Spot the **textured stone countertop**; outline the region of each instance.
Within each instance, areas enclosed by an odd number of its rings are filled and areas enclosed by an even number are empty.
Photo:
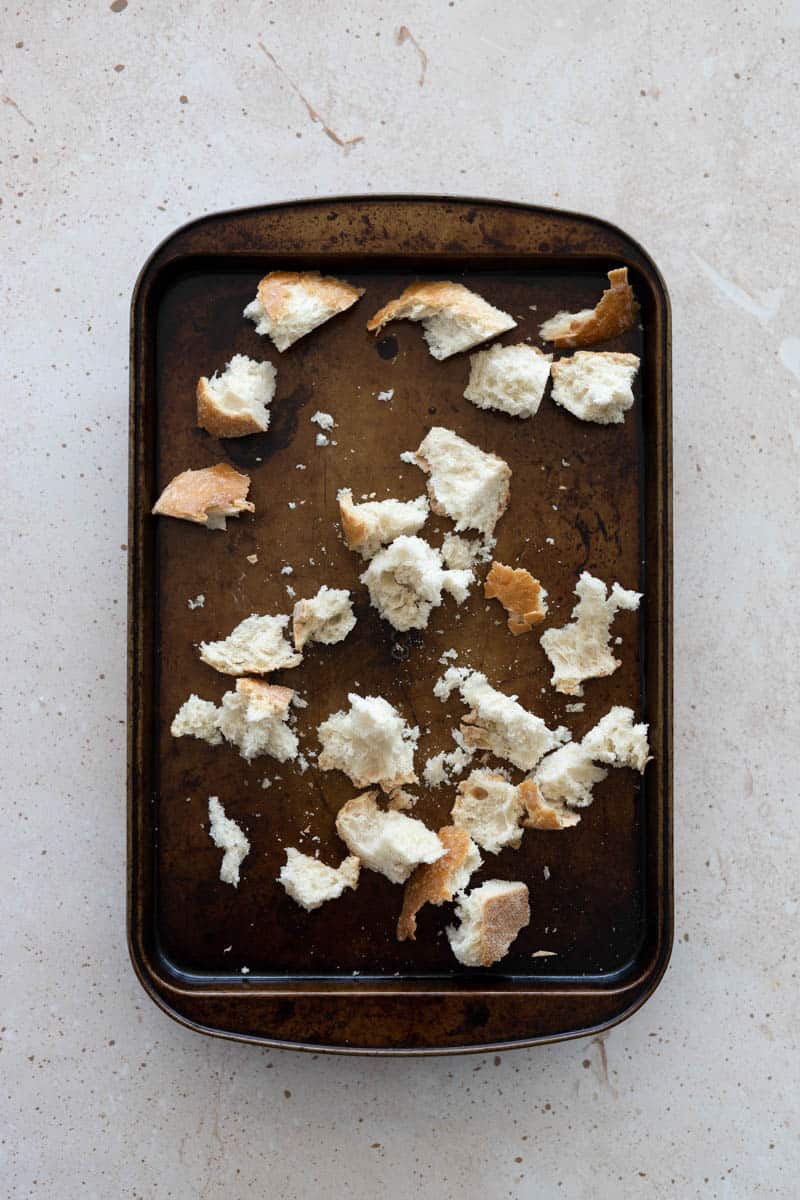
[[[796,0],[723,6],[708,0],[537,3],[314,3],[110,0],[55,4],[3,5],[0,38],[4,461],[3,588],[3,872],[0,1172],[10,1197],[79,1197],[465,1197],[796,1197],[800,1170],[797,1073],[798,737],[798,453],[800,449],[800,293],[797,118],[800,9]],[[169,1022],[146,997],[130,969],[125,942],[125,630],[128,312],[132,286],[145,256],[177,226],[206,212],[276,200],[369,191],[485,195],[590,212],[616,223],[648,247],[668,282],[674,315],[676,944],[666,979],[642,1011],[603,1037],[510,1054],[417,1061],[365,1061],[268,1051],[202,1038]]]

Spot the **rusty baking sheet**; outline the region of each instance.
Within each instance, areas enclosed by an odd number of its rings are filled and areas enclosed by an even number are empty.
[[[148,260],[134,291],[131,328],[129,938],[134,967],[148,992],[169,1014],[197,1030],[255,1042],[365,1053],[432,1053],[532,1044],[604,1028],[628,1015],[654,990],[668,961],[672,932],[671,803],[671,626],[670,315],[665,287],[649,256],[620,230],[589,217],[497,202],[428,198],[350,198],[271,206],[208,217],[176,232]],[[343,776],[257,758],[250,766],[232,749],[169,736],[170,720],[191,691],[218,702],[232,682],[199,662],[195,643],[224,635],[249,613],[291,612],[287,584],[302,598],[323,584],[354,589],[358,626],[344,644],[310,647],[302,667],[276,675],[308,699],[298,723],[304,747],[316,748],[315,725],[345,703],[348,690],[384,696],[423,731],[416,762],[450,745],[459,704],[441,705],[431,694],[443,651],[452,648],[552,724],[565,723],[578,738],[614,703],[629,704],[650,724],[653,759],[643,779],[628,770],[612,770],[577,828],[559,833],[527,832],[518,851],[489,856],[475,882],[494,877],[527,881],[533,917],[503,962],[483,972],[457,965],[443,931],[452,916],[449,906],[422,910],[416,942],[397,943],[394,932],[403,890],[365,870],[358,889],[308,915],[275,882],[288,844],[337,863],[344,849],[334,833],[335,812],[356,791]],[[645,593],[641,611],[616,618],[622,666],[612,677],[587,683],[583,713],[568,713],[570,698],[554,693],[538,634],[512,639],[497,603],[487,604],[478,585],[460,610],[448,598],[425,633],[398,634],[370,608],[358,579],[362,565],[337,536],[337,489],[409,498],[423,493],[424,476],[399,458],[438,423],[507,459],[513,470],[511,507],[497,526],[497,559],[529,567],[550,591],[549,625],[567,621],[581,569]],[[634,351],[642,357],[634,407],[621,427],[582,423],[545,398],[535,419],[523,421],[479,410],[463,399],[469,356],[434,361],[416,324],[394,323],[377,340],[364,329],[368,316],[415,278],[459,279],[519,320],[500,341],[538,340],[538,323],[557,310],[593,306],[612,267],[626,263],[641,306],[641,326],[602,348]],[[261,275],[274,268],[319,268],[366,288],[364,299],[280,356],[241,314]],[[279,373],[267,434],[221,442],[195,427],[194,386],[198,375],[220,369],[235,352],[271,359]],[[220,461],[248,470],[257,513],[230,521],[226,534],[149,515],[154,499],[174,473]],[[253,845],[238,891],[218,881],[220,855],[207,833],[207,796],[218,795]],[[454,789],[419,787],[416,813],[434,829],[447,821]],[[335,415],[334,446],[316,447],[315,409]],[[432,518],[423,533],[435,542],[452,524]],[[202,592],[204,607],[187,605]]]

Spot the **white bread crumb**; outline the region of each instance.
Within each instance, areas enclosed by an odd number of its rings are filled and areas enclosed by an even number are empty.
[[[383,697],[365,696],[349,693],[350,709],[337,711],[320,724],[317,731],[322,747],[318,762],[320,770],[342,770],[358,788],[377,783],[386,793],[406,783],[418,782],[414,767],[414,754],[420,730],[410,727],[398,712]]]
[[[207,643],[203,641],[200,646],[200,659],[221,673],[233,675],[258,674],[294,667],[302,663],[302,654],[297,654],[283,634],[291,619],[286,615],[274,616],[253,614],[238,625],[225,640]]]
[[[336,822],[337,832],[353,855],[359,858],[363,867],[381,873],[393,883],[404,883],[418,863],[432,863],[444,855],[445,849],[437,836],[420,821],[395,810],[383,811],[377,807],[375,792],[368,792],[347,802],[339,811]]]
[[[451,926],[446,930],[451,949],[459,962],[470,967],[487,967],[504,958],[520,931],[530,922],[528,889],[525,883],[489,880],[468,894],[461,894],[454,914],[461,923],[458,928]]]
[[[429,514],[429,506],[425,495],[410,501],[401,501],[390,499],[359,504],[353,503],[351,489],[341,489],[337,496],[345,541],[349,548],[360,553],[365,560],[373,557],[383,544],[390,543],[399,536],[416,534],[424,524]]]
[[[573,356],[554,363],[552,367],[553,382],[552,397],[555,403],[565,408],[581,420],[604,424],[621,423],[634,402],[632,386],[639,364],[638,356],[622,353],[578,351]]]
[[[468,539],[456,534],[448,534],[444,537],[441,549],[442,557],[447,567],[455,569],[473,569],[476,565],[490,562],[496,542],[495,538],[473,539]]]
[[[193,725],[190,721],[191,711],[187,713],[187,705],[198,698],[193,696],[184,704],[173,722],[171,731],[175,737],[189,734],[207,741],[213,745],[219,744],[219,734],[238,748],[242,756],[248,760],[262,754],[268,754],[282,761],[295,757],[298,749],[297,738],[287,724],[292,693],[291,689],[268,685],[258,680],[239,678],[236,682],[236,691],[224,693],[221,707],[217,708],[213,729],[208,708],[202,714],[195,708],[198,719]],[[200,702],[206,706],[211,702]]]
[[[269,406],[274,397],[277,373],[275,368],[270,362],[258,362],[244,355],[238,354],[232,357],[221,374],[200,378],[196,388],[198,426],[219,438],[238,437],[266,431],[270,421]]]
[[[215,745],[221,744],[223,738],[217,726],[218,707],[212,702],[200,699],[196,694],[191,694],[181,707],[172,722],[170,732],[173,737],[191,736]]]
[[[204,607],[205,601],[205,594],[200,593],[193,599],[187,599],[187,605],[190,610],[193,610]]]
[[[321,430],[328,432],[333,429],[336,423],[334,418],[330,413],[318,410],[311,416],[310,421],[317,424]]]
[[[363,293],[363,289],[356,288],[338,279],[320,276],[318,272],[275,271],[270,273],[259,282],[256,298],[244,309],[243,315],[256,323],[256,334],[269,336],[281,353],[298,340],[337,314],[351,307]]]
[[[435,513],[451,517],[456,524],[456,532],[474,528],[490,538],[497,522],[509,503],[511,470],[504,460],[473,445],[449,429],[435,426],[428,433],[415,453],[415,463],[429,476],[427,486],[432,508]]]
[[[391,388],[384,391],[379,391],[377,394],[377,400],[384,402],[390,402],[394,395],[394,390],[395,389]]]
[[[519,848],[523,833],[520,822],[525,812],[525,804],[519,788],[510,783],[500,774],[485,768],[476,768],[458,785],[457,797],[452,809],[451,820],[456,827],[466,830],[477,845],[493,854],[497,854],[505,847]]]
[[[313,598],[300,600],[295,604],[293,618],[293,632],[295,647],[300,652],[308,641],[326,644],[336,644],[344,640],[356,625],[349,590],[329,588],[324,584]]]
[[[641,594],[621,587],[616,581],[607,597],[607,585],[584,570],[575,589],[578,601],[572,612],[573,621],[560,628],[550,628],[540,637],[540,642],[553,666],[552,685],[565,695],[583,696],[582,682],[587,679],[612,675],[621,662],[610,653],[609,644],[611,624],[618,610],[634,611],[638,608]]]
[[[594,761],[617,767],[627,767],[642,773],[650,760],[647,724],[634,724],[634,714],[631,708],[615,705],[584,737],[581,744]]]
[[[537,414],[549,376],[552,357],[533,347],[521,343],[508,346],[497,345],[471,356],[470,378],[463,396],[479,408],[498,410],[518,418],[529,418]]]
[[[492,306],[480,296],[458,283],[441,281],[417,283],[408,286],[400,297],[388,303],[373,316],[367,324],[368,329],[377,333],[388,321],[404,319],[422,323],[425,337],[432,356],[438,360],[443,360],[454,354],[471,348],[516,326],[516,321],[508,314]]]
[[[399,631],[426,628],[433,608],[441,605],[443,591],[449,592],[459,604],[465,599],[474,577],[471,571],[443,569],[440,553],[420,537],[403,535],[397,538],[387,547],[377,553],[359,579],[367,586],[372,604],[383,618]]]
[[[360,862],[357,857],[349,856],[343,860],[338,868],[333,868],[289,846],[286,850],[287,863],[281,868],[278,880],[291,898],[308,912],[314,911],[327,901],[339,898],[346,888],[355,889],[359,880]]]
[[[224,850],[219,876],[220,880],[237,887],[240,881],[239,867],[250,850],[249,840],[236,822],[226,816],[222,805],[216,795],[208,799],[208,811],[210,823],[209,834],[216,847]]]

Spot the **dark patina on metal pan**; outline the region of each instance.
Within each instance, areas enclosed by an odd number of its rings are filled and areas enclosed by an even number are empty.
[[[262,1044],[366,1054],[447,1053],[531,1045],[601,1030],[631,1014],[652,993],[666,968],[672,940],[670,312],[663,281],[649,256],[621,231],[595,218],[502,202],[380,196],[282,204],[207,217],[179,230],[150,257],[134,290],[131,324],[128,925],[131,960],[148,994],[172,1017],[199,1031]],[[614,703],[628,704],[649,723],[653,758],[643,779],[628,770],[611,771],[577,828],[559,833],[527,832],[518,851],[489,856],[479,876],[526,880],[533,917],[503,962],[484,972],[459,968],[446,943],[449,906],[422,910],[416,942],[397,943],[394,933],[402,890],[366,871],[357,890],[307,915],[275,883],[287,844],[339,861],[334,814],[356,790],[339,773],[298,772],[264,758],[249,765],[232,749],[169,736],[170,719],[191,691],[217,702],[232,683],[200,663],[194,644],[221,636],[251,612],[290,612],[287,582],[300,598],[324,584],[354,588],[359,624],[344,644],[312,647],[301,667],[277,675],[309,700],[299,723],[312,750],[316,723],[345,703],[347,690],[383,695],[424,730],[417,762],[448,745],[460,706],[432,698],[443,651],[452,647],[553,724],[566,723],[578,738]],[[497,559],[529,567],[550,591],[550,624],[568,621],[581,569],[644,592],[641,611],[616,619],[622,665],[612,677],[587,682],[583,713],[567,713],[536,634],[512,639],[496,603],[487,606],[479,586],[460,610],[447,600],[424,634],[395,634],[365,602],[360,560],[343,546],[336,532],[338,488],[408,499],[424,491],[422,474],[398,459],[438,423],[505,457],[513,469],[511,506],[497,527]],[[504,343],[537,338],[538,324],[559,309],[591,308],[618,265],[627,265],[641,308],[641,325],[602,349],[630,350],[642,356],[635,405],[622,426],[581,423],[547,398],[530,422],[479,410],[463,399],[468,356],[434,361],[416,324],[393,324],[377,340],[364,329],[368,317],[415,278],[459,279],[519,320]],[[367,289],[360,302],[279,356],[241,315],[262,273],[275,268],[316,269],[343,277]],[[238,352],[275,362],[279,377],[268,433],[222,443],[195,427],[194,384]],[[231,521],[225,534],[148,514],[163,485],[178,471],[228,461],[250,473],[256,514]],[[208,795],[217,795],[248,832],[252,846],[238,891],[218,881],[219,855],[206,830]],[[416,814],[434,828],[446,822],[453,796],[446,788],[420,789]],[[311,416],[317,408],[335,414],[334,446],[317,448]],[[187,606],[201,592],[204,607]]]

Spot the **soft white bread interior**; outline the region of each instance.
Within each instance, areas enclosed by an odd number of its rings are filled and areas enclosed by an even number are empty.
[[[313,598],[298,601],[295,605],[293,616],[293,636],[296,649],[300,652],[307,642],[319,642],[325,644],[335,644],[344,640],[357,624],[349,591],[344,589],[329,588],[324,584]]]
[[[382,811],[378,806],[375,792],[368,792],[347,802],[339,811],[336,821],[337,832],[353,855],[359,858],[363,867],[381,873],[393,883],[404,883],[418,864],[435,862],[445,854],[445,847],[434,832],[429,829],[419,820],[396,810]]]
[[[419,736],[419,729],[410,727],[394,707],[381,697],[365,696],[349,693],[350,709],[335,712],[318,726],[318,734],[322,748],[318,761],[320,770],[342,770],[358,788],[377,784],[387,793],[404,784],[418,782],[414,767],[414,754]]]
[[[495,544],[495,539],[491,538],[477,539],[468,539],[458,534],[448,533],[443,540],[441,550],[442,559],[448,568],[469,570],[480,564],[490,562]]]
[[[337,495],[344,539],[349,548],[361,554],[364,559],[369,559],[380,549],[381,545],[388,544],[400,536],[416,534],[424,524],[429,514],[429,505],[426,497],[422,496],[410,501],[400,501],[392,499],[354,504],[351,489],[341,489]]]
[[[233,356],[222,373],[200,378],[196,388],[198,425],[214,436],[223,438],[244,436],[265,431],[269,425],[270,416],[268,407],[274,397],[277,373],[272,363],[256,361],[241,354]]]
[[[530,913],[528,889],[524,883],[490,880],[468,893],[460,896],[455,913],[461,924],[458,928],[451,926],[446,929],[452,951],[459,962],[469,967],[487,967],[504,958],[520,931],[530,922]]]
[[[533,770],[543,756],[570,738],[570,732],[564,727],[548,728],[544,720],[522,707],[514,696],[507,696],[490,686],[485,675],[467,668],[450,667],[434,687],[434,695],[444,702],[457,687],[464,702],[471,710],[461,723],[461,731],[468,746],[474,749],[488,750],[523,770]]]
[[[583,696],[582,682],[586,679],[611,675],[620,666],[620,660],[614,657],[609,647],[611,623],[619,610],[633,611],[638,608],[641,597],[640,593],[624,589],[615,582],[608,596],[605,583],[587,572],[582,572],[575,590],[579,600],[572,612],[573,621],[560,628],[550,628],[541,635],[540,642],[554,668],[551,681],[554,688],[566,695]]]
[[[632,407],[634,400],[632,385],[639,366],[639,358],[634,354],[603,352],[579,351],[573,355],[554,363],[552,368],[553,380],[552,397],[555,403],[563,407],[581,420],[604,424],[622,423],[626,412]]]
[[[323,277],[317,272],[274,271],[262,278],[258,285],[257,296],[244,310],[244,316],[255,322],[257,334],[269,336],[281,353],[298,340],[339,313],[351,307],[364,291],[334,277]]]
[[[400,297],[388,303],[375,314],[366,325],[368,329],[377,333],[388,321],[406,319],[422,323],[425,337],[432,356],[438,360],[443,360],[454,354],[471,348],[516,326],[516,321],[508,314],[494,307],[480,296],[458,283],[440,281],[415,283],[406,288]]]
[[[497,410],[518,418],[530,418],[537,413],[549,378],[552,356],[524,343],[509,346],[495,345],[472,356],[469,381],[464,393],[465,398],[481,409]]]
[[[433,512],[451,517],[456,524],[456,532],[474,528],[490,538],[497,521],[507,508],[510,497],[511,470],[504,460],[473,445],[452,431],[443,427],[432,427],[414,454],[415,463],[429,476],[427,485]]]
[[[458,785],[457,797],[452,809],[451,820],[453,825],[466,831],[476,844],[490,853],[496,854],[506,847],[519,848],[523,833],[520,822],[525,812],[524,794],[499,773],[486,768],[476,768]]]
[[[458,776],[470,762],[475,752],[473,748],[467,745],[465,738],[459,729],[453,729],[451,732],[456,745],[452,751],[444,751],[427,758],[423,772],[423,777],[426,784],[430,787],[435,788],[449,782],[452,776]]]
[[[242,512],[254,512],[255,506],[246,499],[250,485],[250,477],[240,473],[227,464],[221,463],[212,467],[185,471],[174,477],[164,490],[152,510],[153,514],[168,516],[200,524],[211,530],[226,530],[226,517],[237,517]]]
[[[288,724],[293,690],[252,679],[240,678],[236,680],[236,690],[224,694],[217,719],[217,724],[225,739],[237,747],[242,757],[248,760],[266,754],[282,762],[296,758],[298,750],[298,739]]]
[[[433,608],[441,605],[443,591],[449,592],[459,604],[465,599],[474,577],[470,570],[449,570],[443,568],[440,552],[418,536],[401,536],[376,554],[360,577],[361,582],[367,586],[372,604],[383,618],[399,631],[426,628]]]
[[[237,887],[240,881],[240,866],[250,849],[249,840],[236,822],[225,815],[225,811],[217,796],[211,796],[208,802],[208,811],[210,824],[209,835],[216,846],[224,851],[219,877],[222,881]]]
[[[199,652],[201,660],[221,673],[232,675],[261,674],[281,669],[292,668],[302,663],[302,655],[296,652],[284,635],[290,619],[287,615],[274,616],[253,614],[235,627],[229,636],[223,640],[207,643],[202,641]]]
[[[223,739],[217,724],[218,708],[213,702],[200,699],[196,694],[191,694],[181,707],[172,722],[170,732],[173,737],[191,736],[214,745],[222,744]]]
[[[319,908],[323,903],[340,897],[346,888],[356,889],[358,882],[361,864],[357,857],[348,855],[336,869],[312,857],[289,846],[286,850],[287,863],[281,868],[278,880],[292,900],[309,912]]]
[[[648,727],[647,723],[635,724],[634,712],[629,707],[615,706],[582,738],[581,745],[594,761],[617,767],[627,767],[643,773],[650,758],[648,739]]]
[[[415,940],[417,914],[424,905],[429,903],[435,906],[451,901],[455,895],[466,888],[472,875],[482,864],[481,855],[466,831],[452,826],[445,826],[439,830],[437,836],[447,852],[435,862],[419,865],[406,882],[402,908],[397,927],[397,940]]]
[[[586,807],[593,802],[592,791],[594,784],[605,779],[608,771],[595,765],[582,743],[570,743],[544,758],[537,768],[534,779],[542,798],[552,804],[564,804],[573,809]]]
[[[560,348],[590,345],[616,337],[632,328],[640,310],[628,280],[627,267],[608,271],[610,287],[604,292],[595,308],[572,313],[561,311],[540,326],[540,337]]]

